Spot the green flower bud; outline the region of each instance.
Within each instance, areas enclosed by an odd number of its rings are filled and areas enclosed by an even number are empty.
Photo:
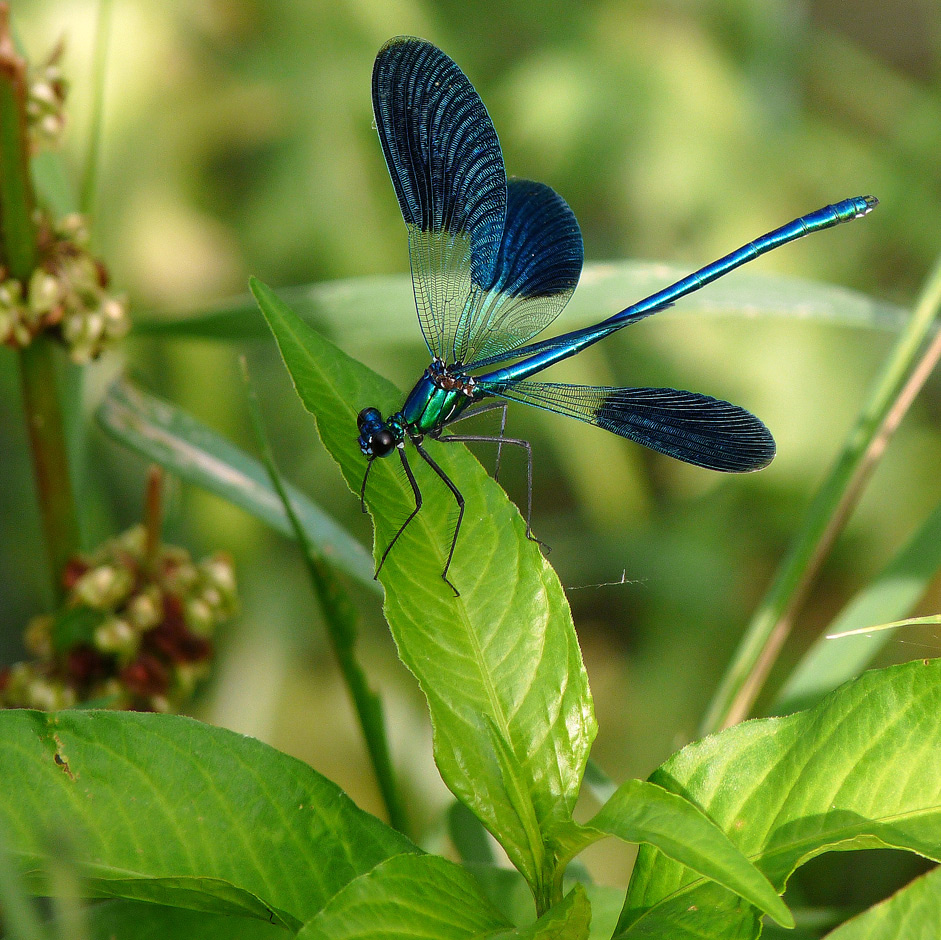
[[[91,569],[79,578],[73,589],[73,596],[80,602],[90,607],[101,610],[113,609],[127,597],[133,585],[133,576],[126,567],[106,564]]]
[[[12,325],[11,335],[16,345],[23,349],[31,343],[33,334],[20,315],[14,321]]]
[[[62,287],[58,278],[41,268],[36,268],[29,279],[28,294],[28,309],[36,320],[48,314],[62,302]]]
[[[160,592],[154,585],[149,585],[144,591],[133,596],[128,603],[125,610],[128,619],[135,630],[142,632],[152,628],[160,622],[163,616]]]
[[[11,278],[0,283],[0,308],[13,308],[18,307],[22,298],[22,285],[19,280]]]
[[[106,620],[95,629],[94,636],[94,645],[100,652],[116,654],[123,658],[131,658],[136,652],[139,645],[139,636],[132,626],[127,620],[116,617],[111,617]]]
[[[55,711],[70,707],[75,704],[75,694],[73,689],[64,686],[59,682],[36,675],[27,687],[26,702],[29,707],[45,711]]]
[[[5,309],[0,305],[0,343],[6,343],[11,336],[13,330],[13,326],[15,318],[15,314],[13,310]]]
[[[24,634],[24,645],[28,652],[40,659],[49,659],[52,654],[52,644],[51,633],[53,621],[52,616],[37,616],[30,620]]]
[[[130,331],[131,323],[128,313],[126,300],[122,298],[107,296],[102,303],[101,310],[105,320],[104,331],[105,336],[110,339],[119,339],[125,336]]]
[[[165,583],[168,591],[182,595],[188,594],[199,579],[198,571],[195,565],[188,560],[174,563],[167,567],[165,578]]]
[[[212,608],[200,597],[188,599],[185,605],[185,618],[187,626],[197,635],[208,636],[212,633],[215,625],[215,619]]]
[[[146,545],[147,537],[145,527],[141,524],[137,524],[119,535],[114,541],[119,551],[125,552],[138,560],[143,560],[146,549]]]

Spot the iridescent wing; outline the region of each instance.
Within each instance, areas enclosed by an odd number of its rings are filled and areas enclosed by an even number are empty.
[[[474,285],[479,288],[493,284],[506,213],[506,178],[502,155],[495,130],[480,97],[459,67],[433,44],[411,37],[399,37],[388,42],[379,52],[373,70],[373,107],[382,148],[408,232],[414,293],[421,327],[431,354],[453,364],[456,337],[469,332],[460,325]]]
[[[582,420],[685,462],[710,469],[728,472],[753,471],[768,465],[776,454],[772,435],[760,420],[743,408],[701,394],[664,388],[615,388],[527,382],[507,383],[489,383],[485,380],[478,384],[488,393]]]
[[[508,182],[506,219],[492,281],[482,287],[474,285],[455,340],[455,360],[473,369],[478,360],[492,361],[521,345],[547,327],[563,309],[577,286],[583,262],[583,243],[576,218],[564,200],[547,185],[528,180],[514,179]]]

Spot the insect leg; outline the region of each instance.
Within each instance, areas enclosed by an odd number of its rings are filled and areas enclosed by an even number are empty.
[[[365,494],[367,481],[370,470],[373,464],[373,460],[371,457],[367,463],[367,467],[363,479],[360,496],[361,498],[361,510],[363,514],[367,514],[367,508],[365,502]]]
[[[486,439],[498,442],[497,455],[493,479],[498,480],[501,460],[501,441],[504,435],[506,425],[508,402],[490,402],[480,406],[469,409],[453,420],[448,422],[448,426],[452,426],[463,420],[494,410],[502,410],[501,424],[499,435],[499,439],[495,437]],[[438,439],[443,441],[443,437]]]
[[[377,580],[382,567],[392,548],[400,536],[422,507],[422,496],[416,480],[407,459],[403,442],[397,445],[400,458],[414,495],[415,501],[415,507],[384,550],[374,576]],[[427,456],[423,454],[427,461]]]
[[[505,431],[508,406],[506,402],[502,402],[502,413],[500,430],[499,435],[500,441],[497,445],[495,468],[493,476],[494,481],[498,480],[501,462],[502,450],[502,444],[505,437]],[[532,458],[531,449],[526,441],[529,452],[529,494],[530,512],[527,517],[527,534],[531,539],[531,532],[529,528],[529,514],[531,514],[531,498]]]
[[[458,536],[462,522],[465,509],[465,502],[463,496],[451,480],[420,444],[416,443],[415,447],[419,454],[442,480],[450,490],[454,496],[458,506],[459,512],[446,563],[441,576],[445,582],[454,592],[456,596],[460,596],[460,592],[447,577],[448,570],[452,561]]]
[[[547,553],[550,549],[546,544],[532,534],[531,524],[533,477],[533,458],[531,442],[521,439],[479,435],[450,435],[442,435],[438,440],[442,442],[460,442],[464,443],[483,442],[496,443],[499,448],[503,444],[510,444],[524,448],[527,455],[527,508],[526,521],[527,529],[526,534],[527,538],[538,543]]]

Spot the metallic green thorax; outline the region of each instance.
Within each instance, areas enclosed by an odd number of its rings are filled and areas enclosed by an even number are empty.
[[[357,418],[360,432],[359,443],[363,454],[369,458],[385,456],[404,443],[406,437],[416,444],[426,435],[437,438],[446,425],[456,420],[472,401],[481,396],[482,390],[477,388],[474,377],[449,371],[441,360],[436,358],[409,394],[401,410],[384,419],[376,408],[365,408]]]
[[[421,435],[434,434],[446,424],[454,420],[473,400],[463,389],[457,388],[449,390],[442,388],[426,373],[418,382],[408,396],[400,413],[408,432]]]

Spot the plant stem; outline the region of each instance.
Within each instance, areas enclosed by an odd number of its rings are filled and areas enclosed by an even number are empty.
[[[79,551],[80,543],[68,463],[63,420],[57,386],[53,341],[40,334],[20,352],[21,380],[24,413],[28,429],[38,498],[50,569],[50,576],[54,602],[59,602],[63,592],[61,577],[67,563]]]
[[[163,468],[157,465],[153,465],[149,468],[145,492],[144,518],[145,534],[145,560],[146,570],[154,576],[157,572],[157,565],[160,554],[163,513],[163,489],[164,473]]]
[[[26,120],[26,62],[16,52],[9,29],[9,6],[0,1],[0,242],[3,254],[2,260],[10,275],[26,284],[36,266],[38,254],[33,214],[34,201],[30,177],[28,136]]]
[[[937,335],[913,369],[912,365],[934,326],[941,303],[941,261],[940,257],[920,296],[909,324],[898,340],[875,383],[867,403],[851,431],[839,457],[809,509],[802,528],[754,616],[711,703],[699,731],[702,736],[745,719],[792,627],[793,620],[815,575],[861,495],[868,480],[904,414],[941,354],[941,340]]]
[[[87,152],[82,180],[79,211],[89,220],[93,213],[96,193],[103,119],[107,59],[110,35],[112,0],[99,0],[96,25],[92,83],[92,91],[93,95]]]
[[[67,562],[79,549],[79,536],[71,485],[61,404],[57,389],[56,367],[52,343],[40,334],[20,354],[22,395],[49,563],[53,599],[58,601],[62,594],[61,575]],[[29,144],[26,120],[26,62],[16,53],[9,30],[9,6],[0,2],[0,243],[3,263],[9,275],[26,285],[38,263],[37,238],[33,215],[34,197],[30,175]]]

